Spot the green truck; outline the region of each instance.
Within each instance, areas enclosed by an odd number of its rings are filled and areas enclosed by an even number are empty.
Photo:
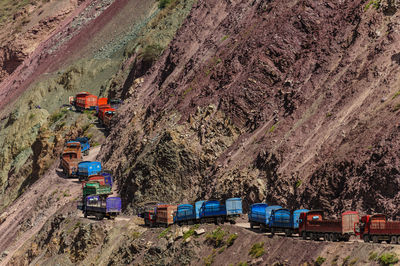
[[[112,191],[110,186],[103,186],[101,185],[97,182],[87,182],[83,188],[83,198],[85,198],[90,195],[107,195],[112,194]]]

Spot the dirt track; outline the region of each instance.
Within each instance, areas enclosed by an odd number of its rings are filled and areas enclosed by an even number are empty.
[[[68,179],[64,178],[58,166],[58,160],[48,171],[45,176],[40,179],[5,211],[7,219],[0,225],[0,254],[7,250],[8,254],[0,263],[5,266],[16,250],[18,250],[22,245],[39,231],[48,218],[52,216],[58,209],[67,203],[79,197],[81,190],[80,182],[75,179]],[[84,157],[84,160],[95,160],[99,152],[101,145],[92,149],[89,155]]]

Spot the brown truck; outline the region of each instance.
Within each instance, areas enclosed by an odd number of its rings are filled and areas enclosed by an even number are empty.
[[[156,209],[156,224],[159,226],[164,226],[168,227],[170,225],[174,223],[174,213],[177,209],[177,206],[175,205],[158,205]]]
[[[68,177],[73,177],[77,175],[78,165],[78,163],[82,161],[81,146],[79,142],[69,142],[64,149],[64,150],[61,156],[61,168],[63,169],[63,173]]]

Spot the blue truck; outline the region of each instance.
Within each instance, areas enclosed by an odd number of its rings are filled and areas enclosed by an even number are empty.
[[[303,212],[307,212],[310,210],[304,209],[299,209],[292,212],[291,211],[287,209],[281,208],[282,209],[277,209],[272,211],[269,223],[269,228],[272,234],[280,232],[284,232],[286,236],[290,236],[295,233],[298,233],[299,225],[299,218],[301,213]]]
[[[280,232],[285,233],[288,237],[294,233],[298,233],[299,223],[299,217],[302,212],[308,212],[308,209],[299,209],[292,212],[291,210],[283,208],[280,206],[275,205],[273,206],[269,206],[265,203],[257,203],[250,206],[250,210],[248,216],[251,228],[254,228],[254,226],[259,226],[260,231],[269,231],[273,234]]]
[[[89,139],[86,137],[80,137],[66,143],[79,142],[81,145],[81,151],[86,157],[89,153],[90,147]]]
[[[102,169],[101,164],[100,162],[83,161],[78,164],[78,176],[80,181],[84,180],[88,180],[88,177],[93,175],[97,175],[100,174]]]
[[[78,204],[78,209],[82,210],[85,218],[89,216],[95,216],[96,219],[101,220],[104,218],[113,219],[120,214],[121,210],[121,199],[118,197],[105,197],[98,195],[92,195],[86,197],[83,203]]]
[[[188,204],[184,204],[178,205],[177,210],[174,217],[174,222],[178,224],[178,225],[199,223],[200,221],[200,211],[201,207],[204,202],[205,201],[196,201],[194,205]]]
[[[268,227],[271,214],[272,211],[283,207],[275,205],[273,206],[269,206],[268,204],[264,203],[257,203],[251,205],[248,217],[249,222],[252,229],[255,227],[253,226],[259,226],[260,230],[261,231],[265,231]]]
[[[200,209],[200,223],[211,222],[215,222],[213,223],[217,224],[228,222],[232,223],[231,224],[235,223],[235,218],[240,216],[242,213],[242,202],[241,198],[230,198],[225,201],[225,204],[219,203],[221,202],[214,200],[208,201],[204,201]]]

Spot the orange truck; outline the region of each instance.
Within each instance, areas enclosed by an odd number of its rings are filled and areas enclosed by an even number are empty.
[[[64,149],[64,150],[61,156],[61,168],[63,169],[63,173],[68,177],[73,177],[77,175],[78,167],[78,163],[82,161],[81,146],[80,142],[69,142]]]
[[[98,105],[98,97],[87,92],[81,92],[77,94],[75,98],[75,107],[79,110],[95,110]]]
[[[108,105],[105,105],[99,106],[99,111],[98,116],[99,118],[105,126],[109,127],[111,123],[111,120],[115,113],[115,109],[113,108],[111,108],[111,106],[107,104]]]

